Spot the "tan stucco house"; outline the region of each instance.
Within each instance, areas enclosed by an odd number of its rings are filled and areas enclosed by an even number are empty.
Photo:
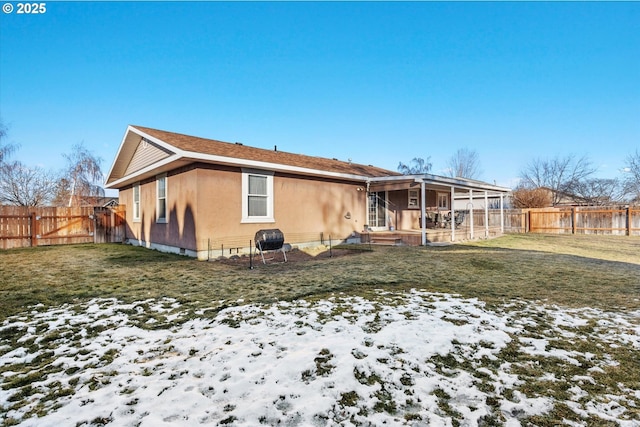
[[[426,174],[408,176],[373,166],[279,151],[263,149],[136,126],[128,126],[107,178],[106,188],[119,189],[120,204],[126,206],[126,225],[125,238],[129,243],[208,259],[213,251],[220,253],[247,250],[257,230],[277,228],[282,230],[288,244],[315,244],[331,239],[335,241],[358,240],[363,232],[389,230],[417,233],[422,244],[426,244],[426,225],[420,220],[421,212],[450,210],[452,198],[483,194],[501,197],[510,190],[481,182]]]

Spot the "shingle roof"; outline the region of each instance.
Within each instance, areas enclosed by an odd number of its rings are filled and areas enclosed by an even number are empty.
[[[364,165],[332,159],[258,148],[239,144],[219,141],[132,125],[132,127],[169,144],[181,150],[185,151],[231,158],[256,161],[338,173],[374,177],[402,175],[396,172],[369,165]]]

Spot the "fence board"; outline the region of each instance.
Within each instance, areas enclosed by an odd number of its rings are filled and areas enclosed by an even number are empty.
[[[96,242],[95,234],[96,226],[96,214],[93,207],[42,207],[34,208],[14,206],[0,206],[0,248],[5,249],[34,246],[88,243]],[[124,234],[124,206],[115,208],[113,214],[109,208],[94,208],[99,209],[108,209],[109,215],[117,217],[107,225],[110,225],[104,234],[108,237],[98,242],[108,242],[121,241]]]
[[[615,207],[564,207],[560,208],[548,208],[513,210],[509,211],[519,211],[523,219],[520,227],[514,226],[514,213],[505,214],[505,231],[518,232],[565,234],[597,234],[620,235],[640,235],[640,209],[631,207],[627,208]],[[511,220],[510,228],[507,228],[507,217]]]
[[[124,238],[125,222],[125,207],[121,205],[113,208],[95,208],[94,213],[95,226],[94,239],[94,243],[108,243],[123,242]]]

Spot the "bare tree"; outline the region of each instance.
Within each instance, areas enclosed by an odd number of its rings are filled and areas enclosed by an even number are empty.
[[[624,171],[625,175],[623,185],[625,194],[633,201],[640,204],[640,151],[637,150],[633,153],[628,155],[626,159]]]
[[[623,192],[619,180],[615,179],[605,179],[597,178],[595,179],[587,179],[580,182],[575,186],[574,195],[585,204],[592,206],[603,206],[612,205],[621,202],[623,199]]]
[[[564,194],[574,194],[579,184],[592,175],[595,171],[587,157],[582,157],[578,158],[574,155],[570,155],[563,157],[556,157],[552,159],[542,159],[538,158],[531,161],[524,169],[521,173],[521,187],[532,189],[544,187],[552,191],[552,205],[556,206]]]
[[[462,148],[457,150],[455,154],[451,156],[448,162],[448,174],[452,177],[459,177],[471,179],[477,179],[481,174],[479,155],[475,150],[471,150],[467,148]]]
[[[530,188],[518,187],[512,191],[511,196],[513,207],[518,209],[523,208],[538,208],[547,207],[552,204],[552,198],[549,190],[540,187],[531,189]]]
[[[93,197],[100,197],[104,196],[104,190],[101,185],[103,178],[101,167],[102,159],[95,156],[80,143],[72,146],[72,153],[63,155],[67,162],[67,168],[62,179],[59,181],[58,194],[66,192],[69,196],[68,201],[68,206],[79,205],[82,198]]]
[[[16,147],[15,145],[5,143],[4,141],[7,135],[7,128],[0,119],[0,165],[4,162],[13,151],[15,151]]]
[[[13,205],[33,207],[47,205],[56,185],[56,179],[53,173],[38,167],[30,168],[18,161],[9,162],[5,162],[0,165],[0,203],[4,203]]]
[[[40,206],[46,204],[51,193],[52,185],[55,181],[51,173],[39,168],[30,168],[18,161],[9,162],[8,157],[17,149],[16,145],[4,143],[7,136],[7,128],[0,120],[0,203],[22,206]]]
[[[432,165],[428,156],[426,162],[424,159],[415,157],[409,165],[400,162],[397,169],[400,172],[405,175],[422,174],[429,173],[431,169]]]

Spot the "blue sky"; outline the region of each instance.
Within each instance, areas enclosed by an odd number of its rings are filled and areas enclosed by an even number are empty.
[[[21,144],[14,157],[26,163],[56,169],[64,167],[63,154],[80,141],[102,159],[104,172],[108,172],[128,123],[267,148],[371,164],[392,170],[415,157],[431,158],[434,173],[444,174],[448,158],[460,147],[478,151],[485,181],[512,186],[521,169],[533,158],[572,154],[590,156],[601,177],[619,177],[625,156],[640,147],[640,3],[626,2],[169,2],[47,2],[44,15],[0,14],[0,117],[9,130],[8,141]]]

